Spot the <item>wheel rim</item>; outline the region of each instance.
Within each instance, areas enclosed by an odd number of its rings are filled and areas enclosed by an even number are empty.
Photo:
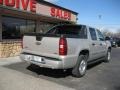
[[[85,73],[86,69],[86,61],[84,60],[82,60],[79,67],[79,72],[83,75]]]
[[[111,54],[112,53],[108,52],[108,60],[112,59],[111,58]]]

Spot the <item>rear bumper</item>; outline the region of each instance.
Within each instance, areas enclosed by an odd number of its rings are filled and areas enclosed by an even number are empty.
[[[43,61],[41,62],[37,62],[33,60],[26,60],[25,58],[25,54],[20,54],[20,59],[29,63],[31,63],[39,66],[42,67],[54,69],[64,69],[63,62],[62,60],[53,58],[46,57],[40,56],[41,57]]]

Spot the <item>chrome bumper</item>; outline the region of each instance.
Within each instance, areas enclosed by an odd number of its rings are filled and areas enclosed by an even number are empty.
[[[20,59],[29,63],[31,63],[39,66],[42,67],[54,69],[64,69],[64,66],[62,65],[64,65],[62,60],[54,58],[47,57],[41,56],[37,56],[42,58],[42,61],[41,62],[27,59],[25,59],[26,54],[20,54]],[[33,56],[34,56],[34,55],[33,54]]]

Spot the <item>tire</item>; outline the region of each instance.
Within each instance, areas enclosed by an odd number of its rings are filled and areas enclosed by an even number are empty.
[[[105,60],[104,61],[108,63],[109,61],[110,63],[111,57],[111,51],[112,50],[108,49],[107,54],[105,57]]]
[[[76,65],[73,69],[72,72],[73,76],[78,77],[78,78],[83,77],[86,73],[87,67],[87,63],[88,55],[80,55],[78,58]]]

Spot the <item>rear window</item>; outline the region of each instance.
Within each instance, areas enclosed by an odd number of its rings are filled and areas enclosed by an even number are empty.
[[[82,38],[87,38],[87,30],[85,26],[58,26],[51,29],[51,30],[46,33],[49,34],[61,34],[74,36]]]

